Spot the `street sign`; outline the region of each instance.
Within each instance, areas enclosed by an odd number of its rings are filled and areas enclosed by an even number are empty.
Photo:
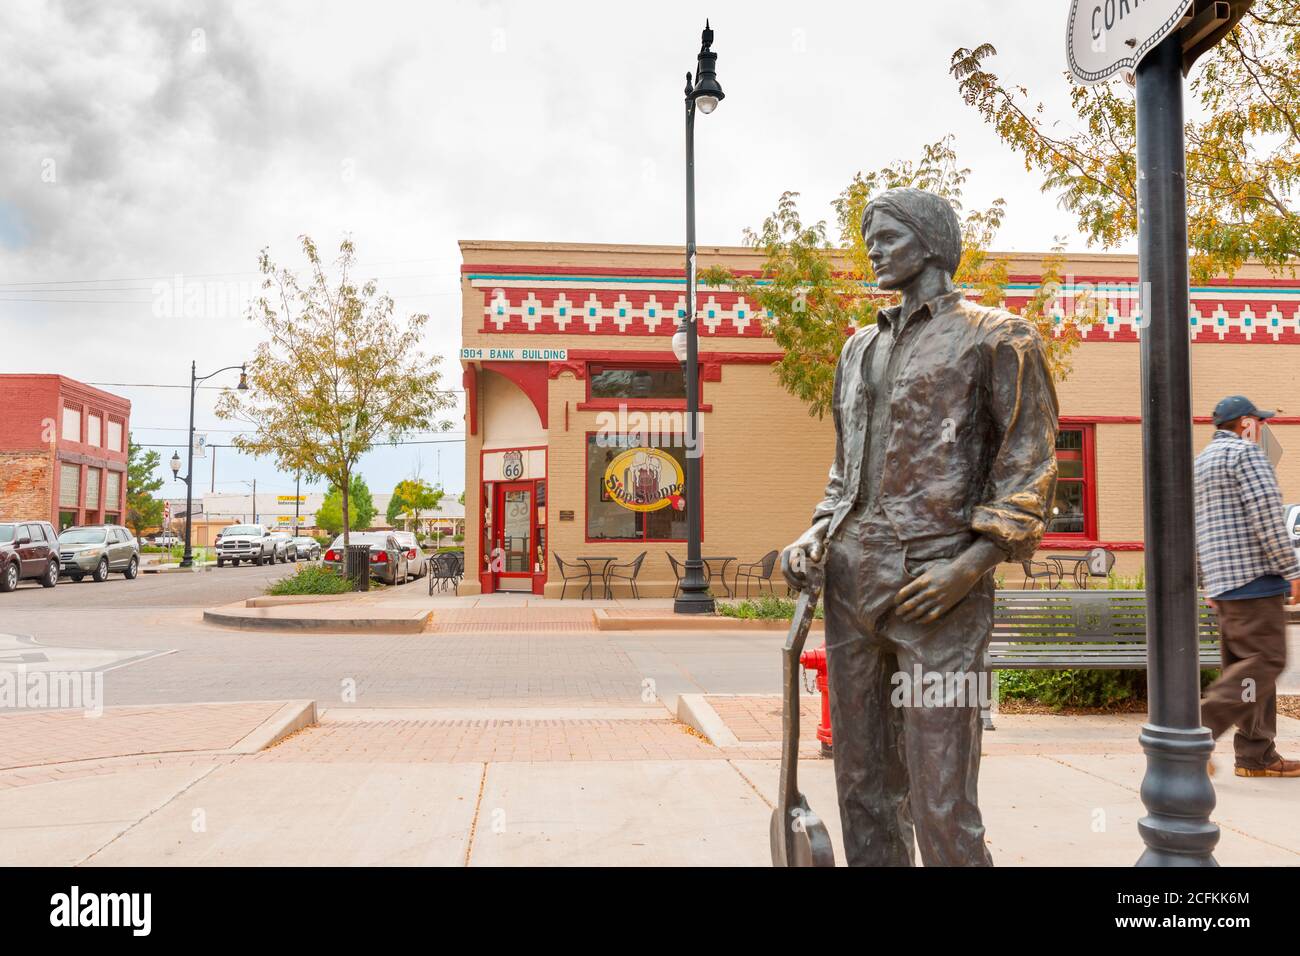
[[[193,455],[197,458],[206,458],[207,434],[196,434],[193,437]]]
[[[1255,0],[1072,0],[1067,33],[1067,54],[1071,72],[1078,81],[1086,85],[1103,82],[1122,72],[1131,83],[1138,63],[1164,38],[1174,31],[1179,31],[1184,76],[1188,73],[1196,60],[1220,41],[1248,11]]]
[[[1164,38],[1179,27],[1193,5],[1193,0],[1072,0],[1067,31],[1067,52],[1070,71],[1078,82],[1089,85],[1103,82],[1124,71],[1134,71],[1141,60]]]

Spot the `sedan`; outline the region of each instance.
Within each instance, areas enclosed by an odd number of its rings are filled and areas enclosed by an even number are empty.
[[[291,539],[298,559],[315,560],[319,559],[321,555],[321,544],[315,539],[308,536],[299,536]]]
[[[420,579],[427,571],[427,556],[422,550],[419,544],[415,533],[406,531],[394,531],[393,535],[407,551],[408,564],[411,569],[412,576]]]
[[[407,551],[390,532],[351,532],[348,537],[352,545],[368,545],[370,550],[370,566],[371,576],[386,584],[405,584],[410,573]],[[345,552],[342,534],[331,543],[324,556],[324,566],[343,573]]]

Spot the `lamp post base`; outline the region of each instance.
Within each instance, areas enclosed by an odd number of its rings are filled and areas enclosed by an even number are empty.
[[[688,558],[678,596],[674,600],[674,613],[683,614],[713,614],[716,609],[714,600],[708,589],[708,581],[703,572],[702,563]]]
[[[1214,749],[1214,742],[1209,730],[1203,727],[1194,729],[1161,727],[1146,723],[1140,734],[1140,743],[1147,756],[1147,768],[1141,787],[1141,797],[1148,813],[1138,821],[1139,832],[1147,848],[1137,862],[1137,866],[1217,867],[1213,852],[1220,836],[1219,827],[1209,819],[1216,802],[1214,789],[1207,771],[1207,762]]]
[[[713,614],[716,609],[714,599],[707,591],[702,592],[688,592],[684,590],[675,598],[673,607],[674,613],[683,614]]]

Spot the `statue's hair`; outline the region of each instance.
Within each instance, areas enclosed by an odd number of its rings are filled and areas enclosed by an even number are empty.
[[[888,190],[869,203],[863,212],[861,232],[864,237],[876,212],[881,211],[889,213],[912,229],[933,259],[951,275],[955,274],[960,263],[962,251],[961,224],[953,207],[946,199],[932,192],[908,187],[901,187]]]

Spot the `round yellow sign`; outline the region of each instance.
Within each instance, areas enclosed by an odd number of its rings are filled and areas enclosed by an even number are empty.
[[[668,507],[684,511],[684,478],[681,466],[676,459],[661,449],[639,447],[626,450],[611,461],[605,470],[604,489],[606,495],[625,509],[643,512],[655,511]]]

